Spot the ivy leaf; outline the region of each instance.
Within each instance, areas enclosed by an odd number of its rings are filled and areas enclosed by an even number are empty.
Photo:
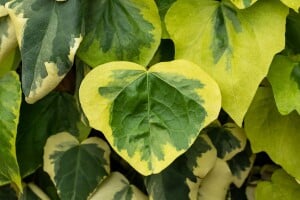
[[[78,56],[86,63],[93,67],[110,61],[123,60],[135,62],[145,66],[149,63],[155,52],[160,42],[161,34],[161,24],[157,8],[153,0],[121,0],[115,1],[107,0],[105,1],[99,0],[88,1],[86,6],[85,19],[85,26],[86,34],[78,52]]]
[[[23,101],[21,107],[20,122],[18,128],[18,132],[16,144],[17,146],[17,155],[22,176],[26,176],[34,172],[42,163],[43,149],[48,137],[62,131],[68,131],[79,138],[83,138],[78,126],[80,122],[80,115],[73,96],[67,93],[57,92],[53,92],[34,104],[28,104]]]
[[[277,200],[292,200],[299,199],[300,197],[300,185],[296,182],[294,178],[287,174],[284,170],[280,169],[276,170],[272,176],[271,181],[267,181],[259,182],[255,191],[255,196],[257,200],[270,200],[268,199]]]
[[[226,162],[218,158],[214,167],[202,181],[198,192],[198,197],[197,199],[205,200],[220,199],[225,199],[227,192],[228,189],[232,181],[232,175],[230,170]]]
[[[42,98],[55,88],[64,77],[70,69],[72,65],[76,51],[82,39],[81,32],[82,21],[81,0],[64,1],[64,2],[44,0],[14,0],[7,3],[6,6],[16,29],[17,37],[21,52],[22,62],[22,88],[28,103],[33,103]]]
[[[288,114],[295,110],[300,114],[300,60],[297,62],[293,60],[286,56],[279,55],[274,58],[268,75],[268,79],[271,83],[275,98],[276,104],[280,113],[284,115]]]
[[[7,72],[4,76],[0,77],[0,138],[1,136],[0,145],[0,186],[12,182],[16,185],[19,192],[22,192],[21,178],[17,161],[15,145],[17,132],[17,126],[19,119],[19,113],[21,102],[21,87],[17,73],[13,72]]]
[[[162,31],[162,38],[165,39],[169,38],[169,35],[166,28],[164,20],[165,18],[165,16],[168,10],[175,1],[176,3],[176,0],[155,0],[157,6],[159,11],[160,19],[161,17]]]
[[[145,178],[145,185],[149,194],[151,199],[167,200],[172,199],[197,199],[198,192],[201,181],[214,166],[217,158],[216,151],[207,135],[203,134],[197,138],[195,142],[187,152],[179,157],[168,167],[158,174],[150,175]]]
[[[142,193],[138,188],[133,185],[131,185],[128,181],[121,173],[117,172],[112,172],[109,176],[109,177],[104,180],[101,184],[97,190],[90,199],[91,200],[109,199],[118,200],[146,200],[148,199],[145,194]]]
[[[300,151],[298,141],[300,141],[300,137],[299,133],[300,127],[300,117],[298,113],[294,112],[288,115],[282,116],[278,111],[273,96],[271,88],[259,88],[251,106],[245,118],[245,131],[251,143],[251,146],[254,153],[264,151],[268,154],[273,161],[280,165],[290,174],[294,176],[298,179],[300,179],[300,173],[299,169],[300,161],[299,157]]]
[[[103,132],[109,142],[118,154],[131,164],[137,171],[144,175],[160,172],[190,147],[197,137],[201,129],[217,118],[220,108],[221,99],[219,89],[214,80],[212,79],[196,65],[188,61],[180,60],[175,61],[159,63],[151,67],[148,71],[143,67],[134,63],[122,61],[109,63],[99,66],[91,71],[85,78],[82,83],[79,93],[81,105],[92,127]]]
[[[217,156],[222,159],[226,161],[230,159],[245,148],[247,139],[244,130],[233,123],[228,123],[221,126],[214,126],[208,127],[205,131],[215,147],[216,147],[217,151]]]
[[[63,132],[49,137],[45,146],[44,159],[44,169],[49,175],[53,182],[55,183],[58,193],[62,200],[83,200],[87,199],[96,188],[110,172],[109,161],[110,150],[108,145],[104,141],[99,138],[93,137],[87,139],[80,144],[76,138],[67,132]]]
[[[245,114],[255,94],[256,89],[264,77],[266,76],[273,57],[278,52],[284,48],[285,34],[285,23],[288,9],[279,2],[271,0],[259,1],[248,9],[242,10],[236,9],[233,5],[226,1],[217,1],[209,0],[205,1],[193,0],[178,0],[172,5],[167,14],[165,20],[167,28],[171,38],[175,44],[176,53],[175,58],[182,58],[190,60],[196,63],[212,76],[216,80],[220,87],[222,95],[222,107],[240,127]]]
[[[8,15],[7,12],[4,7],[0,5],[0,76],[4,75],[7,71],[14,70],[19,63],[20,59],[19,52],[17,46],[17,41],[15,33],[15,30],[11,20]]]

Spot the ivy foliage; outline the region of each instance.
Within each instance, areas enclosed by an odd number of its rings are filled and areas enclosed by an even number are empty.
[[[298,0],[118,0],[0,0],[0,199],[48,199],[59,200],[136,199],[140,200],[199,199],[211,199],[215,200],[251,198],[260,199],[299,199],[300,162],[298,145],[300,125],[300,4]],[[273,166],[276,162],[276,169],[267,176],[260,174],[257,181],[256,172],[265,164]],[[259,159],[263,150],[267,158],[261,163]]]

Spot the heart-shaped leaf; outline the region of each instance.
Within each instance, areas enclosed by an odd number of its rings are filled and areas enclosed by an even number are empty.
[[[110,172],[109,158],[110,150],[107,144],[99,138],[93,137],[87,139],[80,144],[76,138],[67,132],[63,132],[48,138],[45,148],[44,155],[44,170],[49,174],[51,179],[55,183],[58,193],[62,200],[86,200],[96,188]]]
[[[297,61],[295,61],[286,56],[279,55],[274,58],[270,70],[268,74],[268,79],[271,83],[275,98],[276,104],[280,113],[284,115],[288,114],[294,110],[296,110],[300,115],[300,59]]]
[[[249,140],[250,140],[252,149],[254,153],[264,151],[270,156],[273,161],[280,165],[290,174],[294,176],[298,179],[300,179],[300,169],[299,171],[300,160],[299,156],[300,152],[299,146],[300,136],[299,132],[300,128],[300,117],[298,113],[294,111],[288,115],[283,116],[278,112],[272,92],[271,88],[259,88],[248,112],[245,118],[245,131]]]
[[[17,161],[16,154],[16,150],[15,146],[17,131],[17,127],[19,119],[19,113],[21,102],[21,86],[19,80],[19,76],[14,72],[7,72],[4,76],[0,77],[0,139],[0,185],[3,185],[12,182],[16,185],[19,191],[22,191],[21,178]]]
[[[159,63],[151,67],[148,71],[143,67],[134,63],[126,62],[112,62],[99,66],[93,70],[86,76],[81,85],[79,93],[81,105],[92,127],[103,132],[107,139],[114,149],[138,171],[144,175],[148,175],[152,173],[158,173],[165,168],[174,160],[188,149],[196,139],[201,129],[217,118],[220,108],[220,103],[221,99],[218,85],[202,70],[196,65],[188,61],[180,60],[175,61]]]
[[[17,37],[21,52],[22,62],[22,89],[28,103],[33,103],[45,96],[57,86],[71,68],[74,58],[76,52],[82,39],[81,34],[82,19],[81,0],[74,0],[62,2],[49,0],[14,0],[7,3],[8,12],[15,26]]]
[[[248,9],[242,10],[237,9],[229,1],[220,1],[208,0],[204,1],[194,0],[178,0],[170,8],[165,18],[166,26],[171,38],[175,44],[175,58],[181,58],[190,60],[196,63],[201,67],[215,79],[220,87],[222,95],[222,107],[240,127],[245,114],[255,94],[256,90],[262,79],[266,76],[274,55],[284,48],[285,34],[285,25],[288,9],[278,1],[269,0],[259,1]]]
[[[86,34],[77,54],[86,63],[93,67],[110,61],[123,60],[135,62],[145,66],[149,63],[155,52],[160,42],[161,36],[161,27],[160,18],[154,0],[122,0],[114,1],[92,0],[87,3],[85,10],[85,28]]]

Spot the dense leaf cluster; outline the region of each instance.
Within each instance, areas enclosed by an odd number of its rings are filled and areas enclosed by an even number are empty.
[[[0,0],[0,199],[86,200],[113,199],[195,200],[252,199],[300,199],[299,143],[300,139],[300,4],[297,0],[72,0]]]

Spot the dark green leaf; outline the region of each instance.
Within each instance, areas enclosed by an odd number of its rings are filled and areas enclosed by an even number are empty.
[[[68,131],[79,138],[80,134],[76,124],[80,122],[80,116],[73,96],[67,93],[53,92],[33,105],[23,102],[21,108],[20,121],[18,129],[17,142],[17,155],[20,166],[21,174],[24,176],[34,172],[42,163],[43,148],[48,137],[62,131]]]

